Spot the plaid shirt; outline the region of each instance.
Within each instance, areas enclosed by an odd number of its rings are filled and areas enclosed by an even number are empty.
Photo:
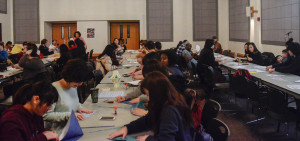
[[[176,53],[178,56],[182,56],[182,53],[185,49],[185,45],[182,44],[177,50]]]

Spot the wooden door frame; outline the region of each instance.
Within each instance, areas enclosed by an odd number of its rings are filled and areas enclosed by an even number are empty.
[[[140,25],[140,21],[138,20],[120,20],[122,21],[118,20],[110,20],[112,21],[108,21],[109,30],[108,34],[109,33],[108,41],[109,43],[108,44],[112,43],[111,38],[111,24],[116,23],[138,23],[139,33],[138,38],[140,42],[140,32],[141,34]]]

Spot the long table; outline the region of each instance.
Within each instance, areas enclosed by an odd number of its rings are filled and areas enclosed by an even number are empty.
[[[91,96],[89,96],[82,106],[85,108],[90,109],[96,111],[95,113],[90,116],[90,117],[83,121],[79,121],[79,123],[82,128],[84,135],[78,140],[101,141],[108,140],[109,135],[115,131],[119,130],[125,125],[129,123],[134,120],[140,118],[131,114],[130,111],[131,105],[120,103],[115,102],[111,103],[104,102],[108,99],[99,99],[98,103],[92,103]],[[122,87],[114,88],[113,84],[109,78],[113,71],[110,71],[97,86],[100,94],[103,88],[108,88],[112,91],[124,91],[126,94],[135,90],[137,87],[129,87],[127,90]],[[134,59],[137,53],[133,53],[126,51],[123,55],[123,65],[132,64],[125,60],[127,59]],[[114,110],[114,106],[117,106],[117,115],[115,121],[99,120],[100,116],[114,116],[115,111]],[[120,74],[127,73],[137,66],[137,64],[129,68],[122,67],[118,70]],[[93,128],[84,128],[87,127],[94,127],[97,126],[113,126],[115,127]],[[126,81],[132,81],[132,78],[128,77],[120,79]],[[134,135],[128,135],[131,136],[136,136],[141,134],[136,134]],[[109,100],[115,100],[114,98]]]
[[[265,70],[266,66],[260,66],[255,64],[249,63],[243,63],[233,62],[234,58],[215,53],[215,58],[218,60],[222,60],[221,66],[233,71],[235,71],[239,69],[245,69],[249,71],[253,77],[260,81],[264,84],[270,87],[277,89],[286,93],[298,99],[300,98],[300,89],[295,88],[293,89],[287,86],[299,86],[300,88],[300,83],[294,82],[300,80],[300,77],[292,74],[281,73],[279,72],[274,72],[271,74],[267,71]]]

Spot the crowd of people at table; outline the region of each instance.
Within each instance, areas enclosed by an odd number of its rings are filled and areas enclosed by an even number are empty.
[[[0,59],[2,63],[12,62],[8,55],[17,54],[13,60],[17,60],[17,64],[11,63],[12,67],[22,69],[23,71],[21,86],[12,93],[13,97],[13,106],[4,112],[0,120],[0,140],[58,140],[58,136],[61,132],[70,117],[73,110],[78,120],[86,120],[82,113],[92,113],[93,111],[83,107],[79,101],[77,88],[92,77],[98,84],[106,74],[121,65],[123,59],[122,55],[127,49],[122,39],[114,39],[112,43],[106,46],[101,54],[92,62],[86,55],[87,45],[78,30],[68,45],[64,44],[58,45],[55,39],[48,48],[47,43],[47,39],[43,39],[39,48],[33,43],[27,42],[23,42],[23,49],[18,45],[12,46],[11,42],[4,43],[0,41]],[[222,72],[218,67],[220,61],[214,58],[214,53],[223,53],[221,44],[217,40],[217,36],[210,39],[206,39],[203,50],[196,52],[192,50],[192,45],[186,40],[182,41],[174,48],[162,50],[162,43],[150,41],[140,43],[141,47],[136,57],[139,66],[128,73],[134,80],[142,80],[139,86],[125,96],[120,96],[116,97],[116,102],[122,102],[127,100],[131,103],[137,103],[141,101],[148,104],[147,110],[137,108],[130,112],[134,114],[142,117],[127,124],[121,129],[111,134],[108,138],[111,139],[120,136],[124,138],[128,134],[151,130],[154,135],[148,135],[140,136],[136,139],[140,141],[161,140],[173,140],[180,141],[187,140],[192,140],[193,136],[192,128],[199,126],[194,123],[194,119],[190,108],[191,104],[190,97],[184,94],[187,90],[186,81],[186,75],[183,71],[197,69],[202,65],[211,66],[216,75],[222,76]],[[286,44],[286,49],[282,51],[282,56],[274,57],[274,64],[270,64],[265,68],[271,73],[275,71],[300,75],[300,45],[291,39]],[[263,54],[258,50],[254,43],[246,43],[244,59],[249,62],[265,66]],[[54,68],[57,75],[56,81],[51,81],[47,76],[47,71],[41,58],[52,55],[53,56],[59,55]]]

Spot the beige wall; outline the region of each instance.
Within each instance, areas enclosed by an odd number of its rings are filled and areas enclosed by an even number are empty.
[[[261,21],[257,21],[257,17],[261,17],[261,0],[250,0],[250,5],[255,7],[259,12],[250,20],[250,41],[255,43],[258,48],[261,52],[272,52],[276,55],[274,56],[281,54],[281,51],[286,48],[283,46],[279,46],[262,44],[261,41]],[[230,49],[235,52],[244,53],[243,47],[245,43],[239,42],[235,42],[229,41],[228,44],[229,49]],[[229,32],[228,33],[229,35]]]
[[[12,0],[8,0],[7,3],[8,7],[7,5],[7,14],[4,14],[0,13],[0,23],[2,23],[2,38],[3,42],[12,41],[13,41],[13,27],[12,22],[13,24],[12,19],[13,21],[12,16],[13,13],[12,8]]]

